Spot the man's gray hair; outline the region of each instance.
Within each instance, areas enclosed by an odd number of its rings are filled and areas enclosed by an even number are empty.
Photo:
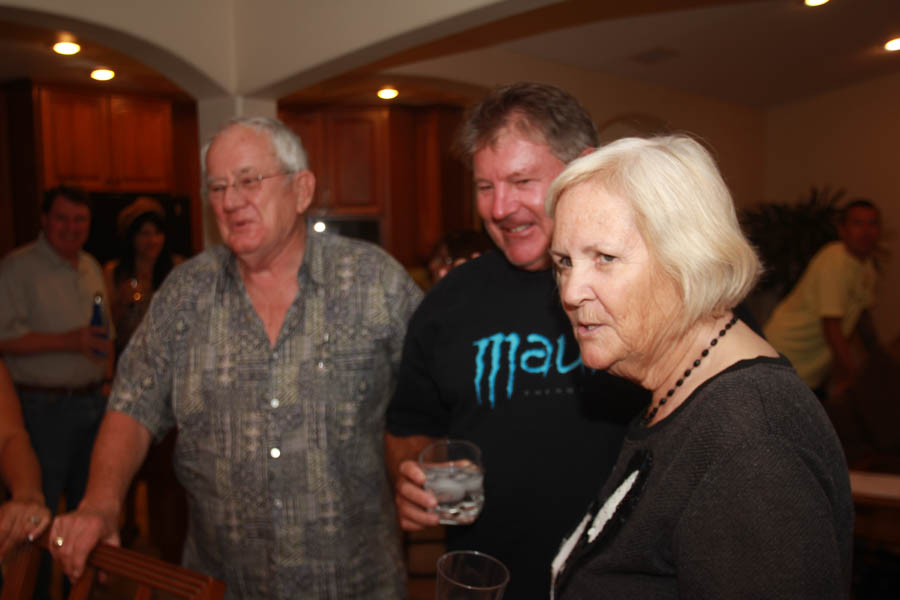
[[[231,119],[222,125],[219,129],[204,145],[201,151],[202,178],[204,190],[207,175],[206,168],[206,159],[208,151],[211,145],[219,135],[233,127],[238,126],[246,127],[268,135],[274,151],[283,171],[288,173],[292,173],[307,169],[308,165],[306,154],[300,139],[290,128],[281,121],[273,118],[258,116],[239,116]]]

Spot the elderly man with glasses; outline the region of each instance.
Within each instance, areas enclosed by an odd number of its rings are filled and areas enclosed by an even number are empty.
[[[277,120],[242,117],[227,124],[203,150],[206,192],[225,246],[210,249],[175,269],[154,297],[150,310],[121,358],[107,413],[94,450],[87,493],[78,510],[55,521],[49,536],[68,576],[80,577],[87,553],[98,540],[116,541],[117,516],[129,482],[151,443],[173,427],[179,430],[174,468],[189,497],[190,520],[183,565],[224,580],[228,598],[397,598],[405,596],[403,569],[390,492],[385,475],[382,442],[384,413],[398,367],[407,320],[422,295],[401,266],[373,245],[325,234],[308,233],[305,215],[316,185],[298,138]]]

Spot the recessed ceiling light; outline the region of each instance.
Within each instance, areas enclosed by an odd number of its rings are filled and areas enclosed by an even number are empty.
[[[98,68],[93,70],[91,74],[91,78],[100,81],[107,81],[113,79],[115,75],[114,71],[104,68]]]
[[[884,46],[886,50],[891,51],[896,51],[900,50],[900,37],[887,41]]]
[[[830,0],[805,0],[805,5],[810,7],[814,7],[821,6],[827,3]]]
[[[53,50],[58,53],[64,55],[73,55],[78,53],[81,49],[80,45],[74,42],[68,41],[61,41],[53,45]]]
[[[388,100],[396,98],[400,94],[395,88],[389,87],[384,87],[377,92],[378,97],[382,99]]]

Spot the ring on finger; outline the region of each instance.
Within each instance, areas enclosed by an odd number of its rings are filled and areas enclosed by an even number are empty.
[[[62,548],[64,542],[64,538],[62,536],[58,536],[53,540],[53,544],[58,548]]]

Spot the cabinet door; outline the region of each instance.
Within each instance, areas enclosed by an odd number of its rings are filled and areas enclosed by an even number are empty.
[[[330,173],[330,185],[329,212],[334,214],[357,215],[381,214],[387,194],[389,160],[389,149],[387,135],[387,109],[370,109],[344,109],[327,112],[326,137],[327,167]]]
[[[172,122],[170,102],[161,99],[114,95],[110,97],[109,106],[111,173],[114,186],[120,189],[138,192],[168,191],[172,186]]]
[[[329,177],[326,168],[326,160],[324,142],[324,115],[320,112],[298,113],[283,111],[278,114],[280,119],[299,136],[307,156],[309,170],[316,176],[316,185],[314,197],[309,210],[309,214],[316,215],[327,214],[329,202]]]
[[[40,93],[41,127],[44,184],[45,188],[63,184],[83,187],[90,190],[102,190],[110,187],[109,136],[107,115],[108,107],[108,98],[103,96],[43,88]]]

